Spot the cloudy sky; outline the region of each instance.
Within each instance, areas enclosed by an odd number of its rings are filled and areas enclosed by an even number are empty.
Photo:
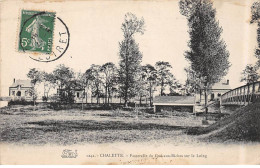
[[[150,64],[154,65],[156,61],[168,61],[173,67],[172,71],[175,76],[180,82],[184,83],[186,76],[183,70],[188,64],[183,55],[186,50],[188,50],[187,44],[189,38],[186,18],[180,14],[177,0],[158,0],[156,1],[90,1],[30,3],[31,2],[9,1],[1,2],[1,8],[0,12],[1,16],[0,32],[1,43],[0,47],[1,65],[1,96],[8,96],[8,87],[12,84],[13,78],[20,79],[26,79],[26,74],[30,68],[38,68],[42,70],[50,72],[59,64],[64,64],[72,68],[76,71],[84,72],[89,68],[91,64],[103,64],[107,62],[113,62],[118,64],[119,41],[123,40],[123,35],[120,28],[124,19],[124,15],[128,12],[132,12],[138,17],[144,17],[146,29],[144,35],[136,35],[136,41],[139,43],[140,49],[143,54],[143,60],[142,64]],[[20,24],[19,19],[21,9],[55,11],[57,16],[61,18],[65,22],[69,29],[70,33],[70,45],[65,55],[56,61],[47,63],[38,62],[30,59],[28,53],[19,53],[17,50],[17,43]],[[226,43],[230,54],[230,61],[232,65],[226,78],[229,79],[233,88],[239,86],[240,74],[247,63],[254,63],[255,59],[253,55],[256,44],[256,25],[249,25],[250,15],[250,7],[253,1],[247,0],[214,0],[214,6],[217,10],[217,18],[223,29],[222,37]]]

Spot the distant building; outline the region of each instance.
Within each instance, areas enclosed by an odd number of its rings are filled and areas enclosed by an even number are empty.
[[[13,83],[9,88],[9,95],[13,100],[15,99],[19,99],[24,98],[26,100],[32,100],[33,98],[31,91],[32,88],[33,90],[33,87],[30,80],[15,80],[14,78]]]
[[[220,82],[213,85],[211,89],[209,91],[210,94],[208,95],[210,96],[209,99],[212,100],[218,99],[221,95],[231,90],[232,90],[229,84],[229,80],[224,80]]]
[[[194,112],[195,110],[195,96],[156,96],[153,101],[154,108],[154,112],[169,111],[179,111]]]
[[[71,90],[70,91],[62,89],[57,89],[57,95],[58,95],[62,98],[64,98],[60,101],[71,102],[78,103],[82,103],[83,100],[84,102],[85,94],[85,89],[79,88],[75,88]]]

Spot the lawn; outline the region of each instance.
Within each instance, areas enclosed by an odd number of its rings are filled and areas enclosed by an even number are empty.
[[[244,107],[242,107],[238,109],[232,114],[230,116],[223,119],[209,126],[204,128],[200,127],[195,127],[187,129],[187,133],[191,135],[194,135],[201,136],[201,139],[203,139],[207,141],[222,142],[232,141],[245,142],[260,142],[260,101],[254,103]]]
[[[196,137],[193,135],[187,135],[185,130],[195,127],[201,127],[201,123],[202,117],[197,117],[189,113],[176,113],[173,115],[157,115],[145,113],[139,113],[139,115],[133,111],[111,110],[84,110],[76,109],[55,111],[47,108],[38,108],[35,112],[31,106],[12,106],[14,107],[1,109],[0,116],[0,141],[5,143],[26,144],[55,144],[62,145],[103,143],[124,142],[139,142],[156,141],[161,139],[175,143],[177,145],[183,143],[196,143]]]

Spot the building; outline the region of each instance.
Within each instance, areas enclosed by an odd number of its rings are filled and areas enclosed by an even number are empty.
[[[73,88],[72,90],[58,89],[57,90],[57,95],[58,95],[62,98],[61,101],[66,102],[81,103],[85,101],[84,99],[85,97],[85,89],[79,88]]]
[[[32,100],[33,98],[32,92],[30,91],[34,88],[33,87],[30,80],[15,80],[14,78],[13,83],[9,88],[9,96],[10,96],[12,100],[19,99]]]
[[[229,80],[224,80],[220,82],[213,85],[212,87],[209,91],[210,94],[208,95],[210,96],[209,98],[208,96],[209,100],[214,100],[218,99],[221,95],[231,90],[232,90],[229,84]]]
[[[154,112],[169,111],[182,111],[191,112],[195,112],[195,96],[156,96],[154,99],[153,103],[154,107]]]

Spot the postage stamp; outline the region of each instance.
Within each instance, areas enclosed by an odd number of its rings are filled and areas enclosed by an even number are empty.
[[[21,15],[20,35],[19,38],[19,48],[17,48],[21,51],[30,51],[42,53],[51,54],[52,50],[53,38],[54,25],[55,19],[55,13],[53,12],[43,12],[26,10],[22,10]]]
[[[56,12],[39,11],[33,10],[21,10],[21,16],[20,27],[18,45],[18,51],[26,53],[32,59],[36,61],[43,62],[49,62],[54,61],[60,58],[67,50],[69,46],[69,41],[70,35],[69,30],[67,26],[62,19],[56,16]]]

